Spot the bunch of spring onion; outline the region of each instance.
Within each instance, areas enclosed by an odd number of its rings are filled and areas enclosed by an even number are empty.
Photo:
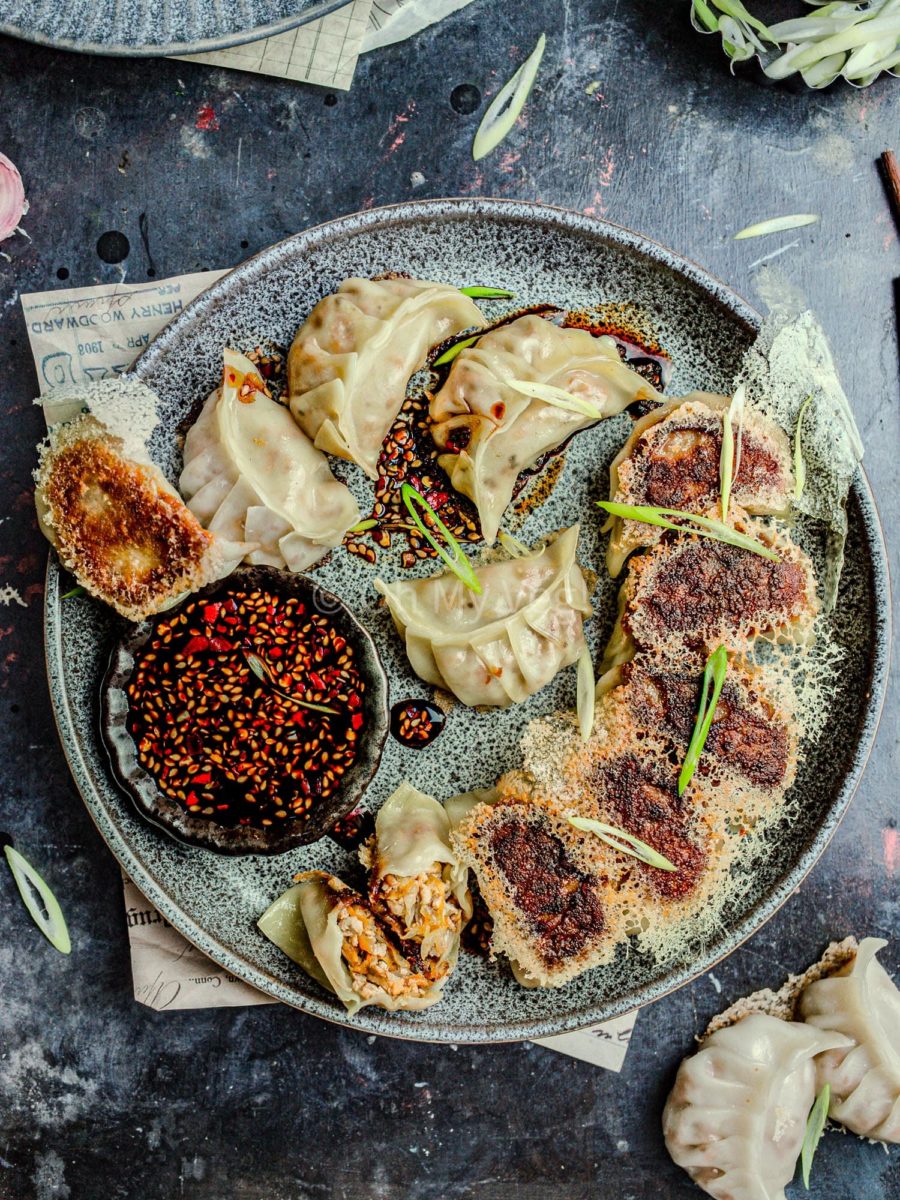
[[[900,69],[900,0],[804,0],[814,11],[795,18],[767,25],[752,14],[741,0],[692,0],[691,19],[695,28],[704,33],[718,33],[732,65],[756,57],[766,76],[779,81],[799,72],[806,85],[816,89],[826,87],[840,77],[856,87],[867,87],[883,72],[897,74]]]

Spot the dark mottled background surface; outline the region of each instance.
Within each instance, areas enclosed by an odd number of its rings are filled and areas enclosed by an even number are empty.
[[[128,282],[232,263],[312,222],[397,199],[462,193],[538,199],[609,217],[694,258],[759,306],[790,292],[814,306],[828,331],[867,446],[866,464],[884,520],[896,578],[900,409],[892,279],[900,274],[900,250],[874,163],[878,152],[900,139],[900,84],[887,78],[865,92],[840,86],[824,94],[765,86],[750,73],[731,79],[715,42],[690,33],[686,3],[566,0],[560,5],[480,0],[414,41],[364,58],[349,95],[169,61],[112,61],[56,54],[0,38],[0,147],[21,167],[31,204],[24,237],[5,242],[0,274],[2,492],[0,582],[17,593],[0,613],[0,824],[45,873],[66,905],[75,946],[70,959],[59,957],[27,923],[6,874],[0,880],[0,1198],[259,1200],[486,1197],[490,1200],[621,1200],[700,1195],[663,1152],[658,1113],[677,1063],[712,1014],[748,989],[777,984],[845,933],[893,935],[898,919],[898,695],[895,683],[863,786],[829,850],[801,890],[755,938],[707,976],[642,1013],[620,1077],[530,1045],[454,1049],[370,1039],[276,1007],[157,1015],[133,1002],[118,872],[75,792],[57,743],[42,670],[41,595],[46,549],[35,528],[30,492],[33,447],[42,432],[18,292],[116,279],[120,271],[97,256],[100,235],[119,230],[129,239]],[[450,96],[460,83],[491,93],[547,26],[546,59],[526,119],[496,154],[477,167],[468,153],[479,115],[455,112]],[[889,1200],[900,1195],[900,1155],[832,1132],[818,1151],[812,1196],[832,1200]],[[820,224],[776,238],[735,243],[730,235],[749,221],[796,210],[821,213]],[[196,129],[199,107],[215,107],[219,130]],[[900,968],[900,946],[885,961]]]

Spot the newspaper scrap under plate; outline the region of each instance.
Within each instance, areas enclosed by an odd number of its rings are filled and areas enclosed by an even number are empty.
[[[21,301],[41,395],[54,388],[94,382],[126,371],[137,356],[188,303],[227,271],[207,271],[141,284],[114,283],[21,295]],[[127,878],[123,878],[127,930],[129,938],[135,999],[153,1009],[164,1010],[251,1005],[275,1002],[211,961],[181,936]],[[637,1014],[633,1012],[589,1029],[541,1040],[538,1044],[615,1072],[621,1070]],[[76,414],[46,403],[45,418],[54,422]]]

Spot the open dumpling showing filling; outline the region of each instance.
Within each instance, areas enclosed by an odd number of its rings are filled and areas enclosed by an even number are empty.
[[[340,543],[347,529],[359,519],[359,508],[348,488],[334,478],[324,454],[316,449],[292,418],[289,411],[270,397],[256,367],[242,355],[226,348],[222,386],[211,394],[186,438],[180,488],[191,510],[210,531],[245,546],[245,562],[303,571]]]
[[[622,362],[612,337],[595,337],[584,329],[564,328],[532,313],[492,330],[457,355],[446,381],[431,402],[432,437],[442,453],[439,461],[449,475],[454,488],[475,502],[485,541],[492,545],[521,471],[534,467],[545,454],[563,444],[573,434],[596,422],[597,416],[560,407],[545,400],[533,398],[510,386],[510,381],[548,385],[569,392],[604,417],[615,415],[637,400],[661,400],[652,385]]]
[[[427,682],[451,692],[466,705],[505,706],[525,700],[548,684],[560,670],[576,661],[584,644],[583,621],[592,614],[587,587],[576,557],[579,528],[576,524],[528,554],[475,569],[482,591],[478,595],[450,572],[423,579],[388,583],[376,579],[375,587],[384,595],[399,633],[405,638],[408,657],[415,673]]]
[[[336,292],[320,300],[296,334],[288,356],[288,383],[291,412],[317,447],[358,464],[374,480],[383,442],[403,403],[410,377],[424,364],[429,348],[464,330],[485,325],[479,307],[456,288],[443,284],[400,277],[377,279],[351,278],[344,281]]]

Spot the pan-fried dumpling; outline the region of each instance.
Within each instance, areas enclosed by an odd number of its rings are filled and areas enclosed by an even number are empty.
[[[306,871],[297,876],[298,882],[275,901],[257,922],[262,932],[320,985],[336,994],[351,1015],[368,1004],[392,1011],[424,1009],[441,998],[440,988],[397,947],[364,898],[337,878],[320,871]]]
[[[704,393],[694,393],[662,405],[636,422],[632,433],[610,467],[610,499],[620,504],[645,505],[704,513],[720,501],[720,464],[724,413],[730,403],[730,397]],[[730,501],[752,515],[788,515],[793,489],[790,445],[784,432],[756,408],[746,406],[741,424],[740,448]],[[607,552],[608,571],[616,578],[632,549],[655,543],[661,534],[659,527],[615,517],[610,519],[611,535]]]
[[[821,1055],[816,1061],[819,1087],[829,1083],[831,1090],[829,1116],[861,1136],[895,1143],[900,1141],[900,991],[875,956],[887,944],[883,939],[865,938],[853,959],[838,971],[811,984],[800,997],[800,1012],[807,1024],[846,1035],[853,1042],[849,1049],[836,1049]]]
[[[478,595],[451,573],[388,584],[376,579],[375,586],[385,597],[399,633],[405,638],[407,653],[414,672],[427,682],[452,692],[466,705],[505,706],[525,700],[549,683],[560,670],[576,661],[584,644],[583,620],[591,615],[588,591],[576,558],[579,527],[575,524],[529,554],[475,569],[483,591]]]
[[[211,532],[236,542],[248,543],[245,562],[303,571],[340,543],[347,529],[359,520],[359,508],[348,488],[334,478],[325,457],[297,426],[287,409],[270,398],[256,368],[246,357],[226,348],[222,387],[212,393],[186,438],[180,488],[191,510]]]
[[[449,285],[404,278],[367,279],[353,278],[343,281],[337,292],[321,300],[296,334],[288,356],[288,385],[291,410],[301,427],[321,449],[358,464],[374,480],[377,476],[377,464],[382,444],[403,403],[410,377],[424,364],[429,348],[470,327],[484,327],[484,317],[474,302]]]
[[[533,313],[490,331],[456,357],[443,387],[435,395],[430,406],[433,439],[443,453],[439,459],[456,490],[472,499],[478,510],[484,540],[493,545],[505,510],[511,500],[518,475],[574,434],[595,422],[595,418],[531,398],[508,386],[509,380],[550,385],[572,393],[607,416],[615,415],[637,400],[662,400],[650,384],[621,361],[612,337],[596,338],[584,329],[562,328]]]
[[[369,898],[376,913],[403,943],[413,943],[418,946],[423,968],[432,980],[447,976],[457,958],[461,930],[472,911],[467,868],[462,865],[450,843],[450,821],[441,803],[404,782],[383,805],[376,816],[374,837],[360,849],[360,859],[370,870]]]
[[[841,1035],[758,1013],[714,1032],[695,1054],[682,1062],[663,1114],[664,1137],[669,1154],[707,1194],[719,1200],[785,1200],[784,1188],[794,1175],[808,1116],[816,1095],[815,1055],[850,1043]]]

